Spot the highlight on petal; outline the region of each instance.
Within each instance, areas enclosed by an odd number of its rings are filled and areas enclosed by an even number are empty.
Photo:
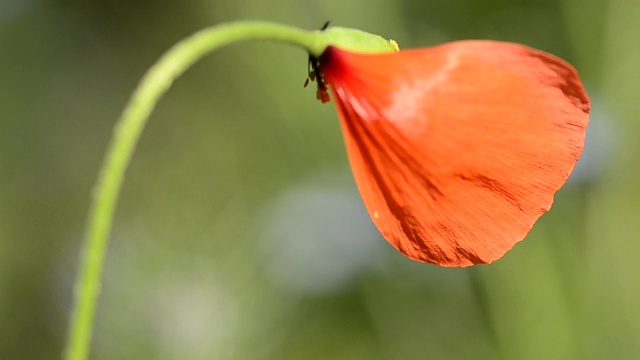
[[[497,260],[525,237],[537,219],[551,207],[555,192],[565,183],[582,151],[589,114],[589,100],[575,70],[564,61],[546,53],[513,43],[470,40],[451,43],[435,47],[380,54],[355,53],[329,46],[318,60],[323,79],[331,89],[341,121],[350,163],[361,195],[372,219],[382,234],[393,246],[411,259],[451,267],[463,267]]]

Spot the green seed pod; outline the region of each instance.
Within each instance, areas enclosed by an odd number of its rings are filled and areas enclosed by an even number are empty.
[[[368,52],[372,53],[383,52],[395,52],[399,51],[398,44],[393,40],[387,40],[380,36],[368,33],[360,30],[340,27],[330,27],[324,30],[320,30],[319,32],[329,46],[330,45],[356,52]]]

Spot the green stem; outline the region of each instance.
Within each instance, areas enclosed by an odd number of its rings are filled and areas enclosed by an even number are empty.
[[[83,360],[88,358],[97,301],[99,294],[104,260],[116,205],[126,170],[129,164],[136,145],[149,116],[160,98],[169,88],[173,81],[199,59],[216,49],[231,43],[248,40],[270,40],[300,46],[314,56],[319,56],[327,45],[325,40],[316,32],[310,32],[287,26],[264,22],[236,22],[208,28],[198,32],[174,46],[148,71],[138,86],[117,123],[94,189],[82,259],[82,267],[74,287],[75,297],[65,354],[66,360]]]

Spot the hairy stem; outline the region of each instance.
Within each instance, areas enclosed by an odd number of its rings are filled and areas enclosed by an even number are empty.
[[[214,50],[231,43],[248,40],[267,40],[287,43],[301,47],[314,56],[318,57],[327,45],[325,40],[318,34],[279,24],[252,21],[229,23],[201,30],[176,45],[160,58],[158,62],[148,70],[131,97],[129,102],[117,123],[93,192],[80,271],[74,287],[75,299],[64,357],[68,360],[83,360],[88,358],[97,303],[100,290],[103,265],[115,210],[125,174],[140,136],[150,115],[160,98],[169,88],[174,81],[195,62]]]

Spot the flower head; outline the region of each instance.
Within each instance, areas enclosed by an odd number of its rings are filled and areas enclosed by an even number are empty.
[[[491,262],[501,257],[527,234],[537,219],[550,208],[556,191],[565,183],[581,153],[589,117],[589,100],[575,70],[567,63],[551,55],[517,44],[492,41],[459,41],[435,47],[375,54],[352,52],[330,45],[319,58],[312,60],[317,68],[320,99],[327,102],[326,85],[333,94],[343,130],[350,163],[358,187],[371,218],[386,239],[398,250],[412,259],[444,266],[459,267]]]

